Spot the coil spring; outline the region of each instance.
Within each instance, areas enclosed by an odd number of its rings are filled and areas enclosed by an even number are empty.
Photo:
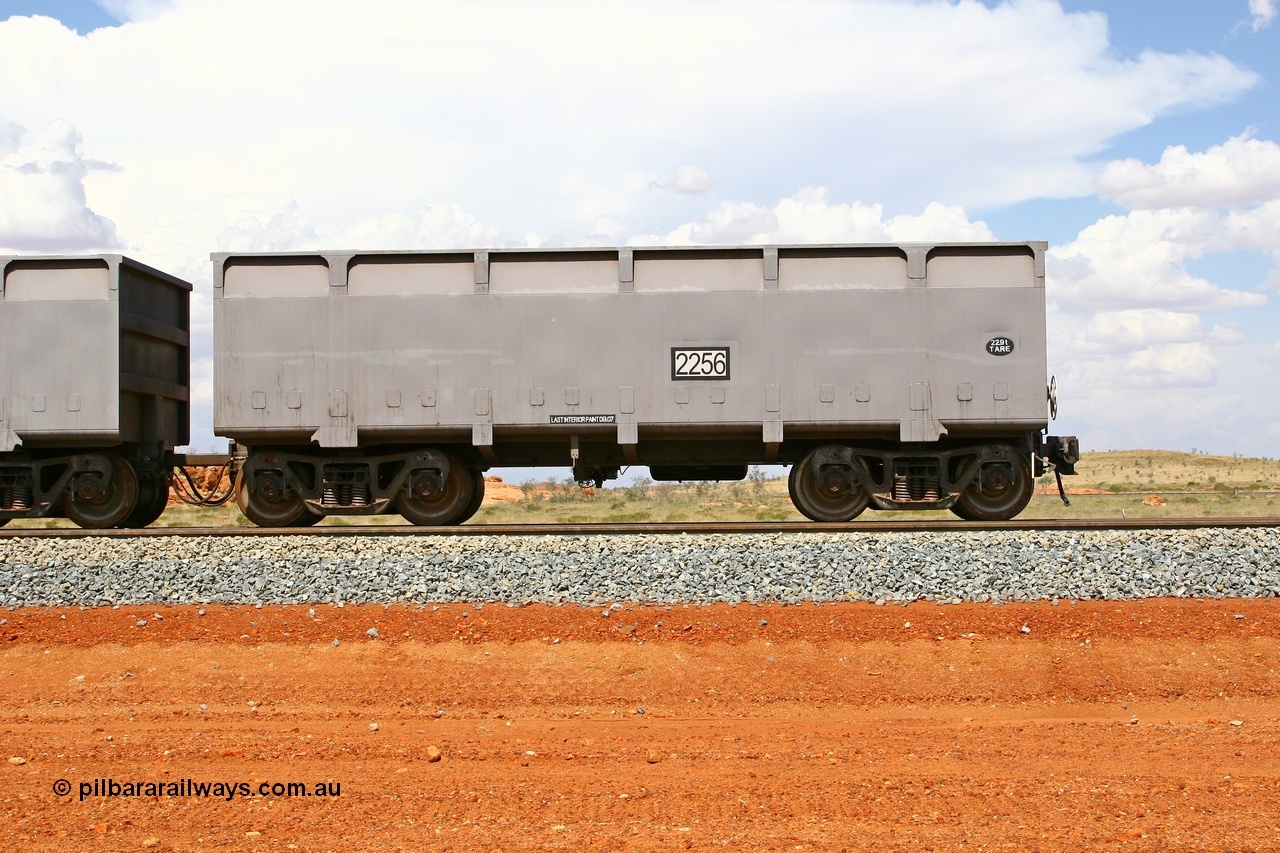
[[[939,485],[936,477],[917,475],[895,475],[894,479],[893,500],[898,501],[935,501],[939,499]]]
[[[368,483],[334,482],[330,481],[325,484],[322,495],[322,505],[326,507],[359,507],[368,506],[370,502],[370,487]]]
[[[939,494],[939,487],[936,479],[932,478],[921,477],[917,479],[917,486],[921,495],[920,500],[929,501],[934,501],[938,500]]]
[[[26,511],[31,508],[33,501],[33,494],[31,486],[10,486],[8,487],[0,487],[0,509],[11,511]]]
[[[908,478],[903,475],[894,475],[894,482],[893,497],[895,501],[907,501],[911,499]]]

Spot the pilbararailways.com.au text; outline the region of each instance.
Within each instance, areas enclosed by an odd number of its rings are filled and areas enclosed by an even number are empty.
[[[230,801],[236,798],[271,797],[341,797],[341,783],[336,781],[302,782],[270,782],[198,781],[190,778],[173,781],[132,780],[121,782],[111,778],[98,778],[78,783],[78,795],[80,802],[90,798],[163,797],[215,798]],[[54,794],[67,797],[74,790],[70,781],[60,778],[53,785]]]

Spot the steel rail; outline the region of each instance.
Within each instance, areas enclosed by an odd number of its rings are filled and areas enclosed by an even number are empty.
[[[673,535],[808,533],[851,533],[1049,531],[1209,529],[1280,527],[1280,517],[1240,518],[1197,517],[1154,519],[1018,519],[1001,522],[970,522],[957,519],[858,521],[831,523],[791,521],[779,522],[728,522],[710,521],[549,524],[471,524],[459,526],[424,527],[405,525],[354,525],[290,528],[225,527],[219,528],[163,528],[90,530],[78,528],[0,528],[0,539],[29,538],[114,538],[276,536],[530,536]]]

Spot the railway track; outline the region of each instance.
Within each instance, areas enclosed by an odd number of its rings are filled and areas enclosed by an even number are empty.
[[[1280,528],[1280,517],[1219,518],[1201,517],[1155,519],[1018,519],[1002,522],[969,522],[956,519],[863,521],[828,523],[794,521],[780,522],[701,522],[697,521],[570,524],[480,524],[428,527],[404,525],[353,525],[292,528],[227,527],[218,528],[162,527],[96,530],[76,528],[0,528],[0,540],[19,538],[50,538],[54,539],[99,538],[186,537],[370,536],[374,537],[421,536],[510,536],[667,535],[874,532],[917,532],[1147,530],[1247,528]]]

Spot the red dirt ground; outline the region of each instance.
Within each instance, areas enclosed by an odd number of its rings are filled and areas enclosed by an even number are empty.
[[[336,607],[206,607],[0,610],[0,836],[5,850],[881,850],[1280,850],[1280,601],[1158,601],[1005,605],[627,607],[604,618],[599,609],[542,606]],[[259,784],[340,785],[337,796],[258,795]],[[188,785],[221,782],[246,787],[231,797],[190,795]],[[106,788],[138,784],[141,796],[94,796]]]

